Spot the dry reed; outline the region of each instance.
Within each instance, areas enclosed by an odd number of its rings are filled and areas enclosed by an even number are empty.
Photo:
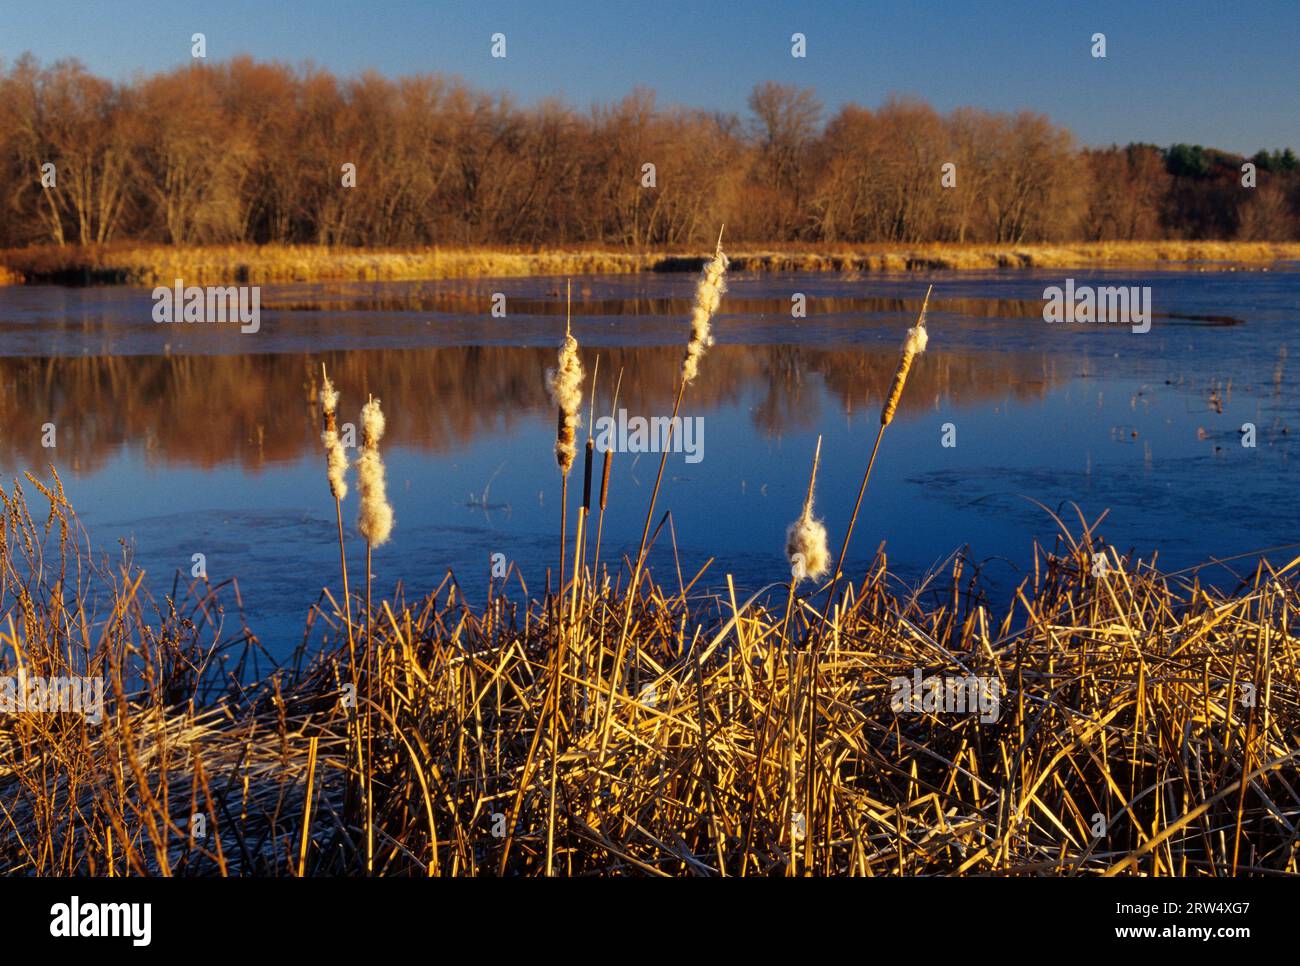
[[[380,250],[303,245],[244,245],[176,246],[126,243],[103,246],[38,246],[0,251],[0,284],[56,282],[145,285],[170,284],[178,277],[194,284],[302,282],[342,280],[364,281],[570,275],[694,270],[700,263],[699,253],[686,249],[639,251],[599,249],[536,252],[501,248]],[[751,245],[732,254],[735,269],[748,272],[833,272],[974,271],[1015,268],[1076,268],[1193,263],[1211,271],[1300,259],[1300,242],[1155,241],[1041,244],[885,244]]]
[[[1085,527],[1036,553],[1033,569],[1006,612],[993,612],[962,576],[962,559],[913,592],[898,596],[883,557],[872,563],[835,619],[834,634],[820,659],[772,660],[784,615],[758,595],[738,603],[646,588],[651,602],[635,632],[659,671],[642,691],[614,695],[608,754],[599,757],[600,731],[567,726],[544,781],[522,767],[534,735],[551,731],[548,610],[511,617],[466,609],[447,583],[409,605],[384,606],[376,633],[374,754],[364,764],[373,779],[374,875],[543,874],[547,867],[549,788],[554,773],[553,868],[572,875],[773,875],[797,868],[813,875],[1264,875],[1300,873],[1296,828],[1300,818],[1300,643],[1292,624],[1300,604],[1299,559],[1277,569],[1261,563],[1229,593],[1137,563],[1103,547]],[[279,670],[254,671],[258,648],[246,636],[220,643],[238,676],[202,659],[213,591],[202,586],[186,609],[153,609],[131,568],[116,575],[93,568],[61,489],[32,479],[52,508],[29,512],[20,487],[0,492],[0,672],[36,675],[103,673],[110,682],[104,727],[52,711],[0,717],[0,873],[52,875],[322,875],[363,873],[368,859],[353,833],[366,819],[345,793],[361,764],[351,752],[337,649]],[[973,673],[997,682],[999,716],[893,710],[892,680]],[[584,639],[612,639],[625,590],[594,589],[595,601],[568,631]],[[88,612],[97,591],[107,590],[115,619],[94,636]],[[805,638],[824,617],[802,606],[793,613],[786,640]],[[518,796],[512,852],[503,869],[499,817]],[[786,782],[792,761],[803,834],[792,837]],[[605,649],[588,674],[609,675],[611,654]],[[1094,553],[1108,554],[1106,577],[1093,577]],[[564,723],[582,718],[561,689]],[[205,819],[206,835],[192,835],[194,814]]]

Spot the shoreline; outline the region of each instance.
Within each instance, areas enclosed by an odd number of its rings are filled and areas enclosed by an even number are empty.
[[[171,285],[179,277],[190,283],[278,283],[344,281],[401,281],[655,272],[698,271],[708,253],[686,249],[642,251],[584,248],[549,251],[512,250],[503,248],[433,248],[390,250],[271,245],[174,246],[121,244],[89,247],[34,247],[0,250],[0,285],[49,284]],[[1018,245],[987,244],[763,246],[740,246],[730,258],[733,272],[858,272],[862,273],[1195,266],[1203,270],[1262,270],[1275,263],[1300,259],[1300,242],[1156,241]]]

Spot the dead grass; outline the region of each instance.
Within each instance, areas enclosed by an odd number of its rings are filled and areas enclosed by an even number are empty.
[[[629,588],[585,572],[572,611],[564,595],[516,601],[497,588],[486,607],[467,608],[451,577],[420,602],[378,604],[369,651],[373,676],[355,692],[375,695],[364,716],[342,701],[349,659],[345,645],[274,671],[246,632],[218,642],[207,619],[216,589],[199,586],[188,609],[151,608],[131,567],[97,576],[113,589],[92,615],[89,558],[78,549],[76,521],[56,485],[45,492],[51,509],[31,518],[20,487],[4,495],[2,673],[99,673],[109,678],[110,704],[103,728],[55,713],[0,717],[0,871],[47,874],[357,874],[365,871],[368,838],[377,875],[541,874],[545,870],[550,778],[555,779],[554,864],[560,874],[657,875],[1151,874],[1166,875],[1294,874],[1300,870],[1300,644],[1293,629],[1300,602],[1294,567],[1255,570],[1228,594],[1157,572],[1093,543],[1089,530],[1037,554],[1032,573],[1005,614],[987,608],[960,558],[926,586],[900,594],[881,557],[824,614],[812,604],[822,587],[795,598],[787,621],[785,585],[744,600],[693,594],[700,575],[670,590],[645,579],[634,597],[624,688],[607,690]],[[974,715],[892,711],[891,678],[923,675],[983,675],[997,682],[1001,713],[987,724]],[[1107,574],[1095,578],[1092,553],[1107,554]],[[191,838],[192,816],[202,814],[207,838]],[[343,641],[341,606],[315,618],[337,620]]]
[[[372,250],[310,246],[264,246],[242,245],[191,247],[123,244],[89,248],[43,246],[0,251],[0,284],[51,282],[170,285],[179,277],[189,284],[228,282],[267,283],[348,280],[372,281],[699,270],[707,252],[632,251],[591,248],[556,251],[446,249]],[[1056,245],[994,245],[846,246],[833,243],[815,246],[740,247],[731,257],[732,272],[840,271],[851,272],[891,272],[1020,268],[1073,268],[1198,263],[1211,267],[1263,266],[1278,261],[1300,259],[1300,243],[1161,241]]]

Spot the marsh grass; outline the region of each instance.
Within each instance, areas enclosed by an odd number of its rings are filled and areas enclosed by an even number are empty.
[[[942,874],[1224,875],[1297,873],[1300,652],[1293,626],[1299,605],[1294,562],[1276,571],[1262,565],[1224,594],[1188,575],[1165,575],[1094,543],[1088,527],[1035,554],[1034,569],[1005,613],[993,614],[963,577],[961,559],[913,592],[899,593],[881,556],[849,587],[817,660],[806,646],[825,617],[800,598],[782,636],[783,612],[760,594],[741,602],[646,585],[634,608],[646,692],[615,692],[606,751],[582,703],[608,673],[627,587],[586,585],[578,618],[562,629],[594,656],[569,692],[552,688],[553,611],[539,603],[472,611],[450,581],[411,605],[381,604],[375,642],[371,817],[345,794],[357,768],[340,699],[349,654],[344,647],[254,674],[255,638],[211,639],[212,588],[197,586],[188,611],[144,598],[137,571],[96,572],[75,540],[76,518],[54,489],[48,528],[17,486],[4,494],[2,670],[50,675],[83,667],[108,675],[112,697],[103,728],[63,714],[32,714],[0,718],[0,870],[8,873],[309,875],[365,872],[364,825],[373,833],[375,875],[540,874],[546,870],[550,773],[522,767],[539,733],[549,746],[548,691],[558,696],[562,731],[550,756],[557,790],[552,863],[560,874]],[[992,675],[1000,684],[1002,714],[990,725],[970,715],[892,712],[890,680],[923,673]],[[519,800],[509,861],[492,827]],[[91,576],[111,588],[108,614],[88,612]],[[206,816],[207,840],[190,840],[191,814]],[[1094,551],[1111,560],[1106,577],[1092,577]],[[796,841],[788,817],[803,812],[803,835]],[[1256,692],[1253,708],[1237,700],[1245,684]],[[1093,835],[1094,814],[1109,822],[1105,836]]]
[[[103,246],[41,246],[0,251],[0,284],[43,282],[151,285],[172,285],[177,277],[192,285],[235,282],[255,284],[325,281],[381,281],[698,270],[707,257],[696,251],[613,250],[596,248],[549,251],[494,249],[422,249],[394,250],[275,245],[181,246],[119,244]],[[740,246],[730,257],[734,272],[883,272],[1017,268],[1076,268],[1197,262],[1226,267],[1300,259],[1300,242],[1243,242],[1150,241],[1058,244],[815,245]]]

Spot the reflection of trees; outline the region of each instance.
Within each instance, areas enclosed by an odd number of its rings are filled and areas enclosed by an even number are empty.
[[[798,346],[769,346],[765,369],[767,380],[767,393],[755,409],[754,420],[756,427],[766,435],[780,435],[787,427],[805,427],[814,423],[817,416],[817,397],[805,384],[807,363],[805,350]]]
[[[396,290],[393,283],[350,283],[313,287],[300,298],[292,291],[271,296],[263,292],[262,310],[292,311],[477,313],[486,311],[500,282],[492,279],[413,284]],[[574,316],[625,316],[667,318],[689,318],[693,296],[665,297],[622,292],[604,297],[594,297],[585,286],[582,293],[575,287]],[[1042,299],[932,298],[931,311],[953,312],[967,318],[1042,318],[1043,300]],[[864,312],[914,316],[921,306],[921,299],[877,296],[853,297],[810,295],[807,300],[810,317]],[[727,295],[722,312],[726,315],[767,315],[788,312],[789,302],[767,296],[748,295],[734,289]],[[564,316],[565,304],[562,286],[549,290],[546,297],[510,296],[511,315]]]
[[[56,454],[59,464],[84,473],[100,466],[122,445],[142,449],[152,460],[204,468],[232,462],[251,468],[300,457],[318,446],[314,401],[323,360],[342,393],[341,418],[354,422],[367,392],[383,399],[390,443],[437,451],[510,428],[517,419],[549,410],[543,373],[555,361],[553,349],[479,346],[327,353],[322,356],[281,355],[0,359],[0,459],[10,471],[43,464]],[[805,346],[720,346],[712,348],[700,379],[693,385],[686,408],[698,412],[740,400],[747,391],[756,394],[755,425],[767,435],[813,424],[820,416],[810,375],[817,374],[844,409],[878,406],[898,362],[894,347],[813,349]],[[1057,378],[1046,355],[936,352],[923,356],[912,372],[902,411],[928,409],[939,397],[960,403],[1005,395],[1040,396]],[[633,414],[652,414],[670,408],[681,359],[680,346],[602,349],[596,414],[608,413],[615,378],[624,371],[619,405]],[[59,446],[53,453],[41,447],[41,424],[55,422]],[[584,352],[590,372],[595,352]]]

